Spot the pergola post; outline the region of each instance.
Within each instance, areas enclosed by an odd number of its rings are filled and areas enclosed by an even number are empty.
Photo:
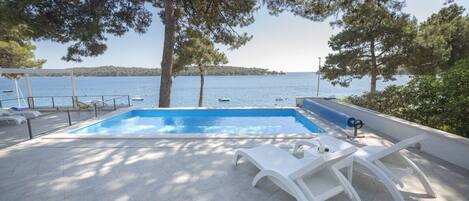
[[[34,107],[33,96],[31,86],[29,79],[29,74],[25,74],[25,83],[28,93],[27,101],[28,105],[29,108],[33,108]]]
[[[41,69],[19,68],[5,68],[1,66],[0,67],[0,75],[7,74],[25,74],[25,84],[27,88],[28,92],[28,105],[30,108],[34,108],[34,101],[32,93],[31,85],[29,79],[29,74],[40,74],[44,75],[55,74],[70,74],[71,78],[72,90],[72,99],[73,105],[76,109],[77,105],[77,101],[76,84],[75,78],[73,74],[73,71],[65,69]],[[19,94],[19,90],[17,93]]]
[[[76,86],[76,81],[72,70],[70,70],[71,88],[72,86],[72,94],[73,108],[77,108],[77,103],[78,99],[77,101]]]
[[[16,92],[17,100],[17,102],[18,106],[16,107],[20,107],[21,103],[21,101],[19,97],[20,97],[20,93],[19,90],[20,90],[19,88],[18,79],[14,79]]]

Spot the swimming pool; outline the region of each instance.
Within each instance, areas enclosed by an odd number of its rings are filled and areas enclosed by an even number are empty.
[[[218,134],[241,135],[296,134],[310,134],[324,132],[321,128],[309,120],[293,108],[291,109],[170,109],[158,110],[160,109],[133,110],[120,114],[93,124],[70,131],[68,135],[124,135],[128,136],[143,135],[209,135]]]

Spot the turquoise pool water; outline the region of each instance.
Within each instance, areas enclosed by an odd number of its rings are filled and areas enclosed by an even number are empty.
[[[206,109],[188,110],[176,109],[174,110],[133,110],[85,127],[74,130],[68,134],[104,135],[174,135],[195,134],[199,135],[208,134],[254,134],[258,135],[267,134],[298,134],[319,133],[324,131],[322,129],[299,113],[294,109]]]

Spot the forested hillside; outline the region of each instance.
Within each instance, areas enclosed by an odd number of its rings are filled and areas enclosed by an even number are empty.
[[[81,67],[69,68],[73,71],[76,76],[158,76],[162,73],[160,68],[158,68],[127,67],[109,66],[101,66],[99,67]],[[286,74],[283,72],[271,71],[267,69],[257,68],[234,67],[232,66],[209,66],[205,68],[206,70],[206,75],[220,75],[218,76],[226,75],[277,75]],[[176,74],[178,76],[188,76],[199,75],[199,70],[195,67],[188,67],[188,68]],[[49,76],[53,76],[62,76],[57,74],[56,74],[55,74]]]

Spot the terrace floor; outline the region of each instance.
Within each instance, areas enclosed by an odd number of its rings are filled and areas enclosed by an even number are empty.
[[[63,111],[58,111],[54,112],[42,112],[42,115],[36,118],[30,120],[31,124],[32,135],[35,136],[50,132],[58,129],[66,127],[69,125],[67,112]],[[28,127],[26,123],[20,125],[16,125],[10,124],[11,125],[1,124],[0,127],[0,149],[25,141],[29,139]],[[70,114],[71,122],[73,125],[81,121],[93,118],[95,114],[91,111],[71,111]],[[98,111],[98,115],[104,115],[110,111]]]
[[[235,150],[242,147],[250,147],[264,143],[271,143],[290,150],[295,140],[269,139],[185,139],[133,140],[129,139],[97,140],[47,139],[42,137],[0,149],[0,200],[108,200],[153,200],[166,201],[195,200],[199,201],[210,200],[259,200],[287,201],[295,200],[268,180],[262,180],[256,188],[251,187],[251,182],[258,169],[244,161],[237,167],[232,166],[232,159]],[[406,179],[408,185],[402,191],[404,196],[409,200],[469,200],[469,171],[463,169],[415,150],[405,152],[427,175],[437,194],[438,198],[429,198],[418,184],[417,179],[412,177]],[[380,201],[391,200],[391,197],[377,180],[364,174],[355,172],[353,183],[363,201]],[[357,142],[365,144],[381,144],[390,145],[389,141],[367,132],[367,137]],[[331,200],[349,200],[343,194]]]

